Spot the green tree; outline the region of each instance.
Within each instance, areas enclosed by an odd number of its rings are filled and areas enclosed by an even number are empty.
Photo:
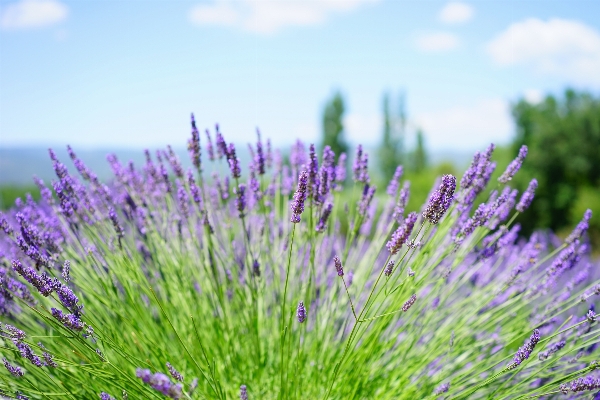
[[[581,218],[581,202],[585,199],[590,202],[586,208],[598,209],[600,204],[600,99],[588,93],[566,90],[564,97],[559,98],[549,95],[540,104],[532,104],[522,99],[513,105],[512,112],[516,124],[517,132],[512,151],[515,155],[521,145],[528,145],[529,153],[523,165],[523,173],[517,174],[516,184],[522,190],[526,187],[528,180],[534,177],[538,179],[539,186],[536,192],[536,197],[530,209],[519,218],[527,233],[535,228],[546,227],[556,230],[566,229]],[[591,221],[595,226],[590,235],[595,236],[600,230],[600,215],[596,215]],[[578,209],[579,213],[574,213],[574,207]]]
[[[423,132],[421,129],[418,129],[416,135],[416,148],[412,153],[411,166],[414,171],[418,173],[423,172],[427,168],[428,164],[428,159],[427,154],[425,148],[425,140]]]
[[[344,137],[343,117],[345,110],[344,100],[339,90],[326,104],[324,110],[322,120],[323,138],[322,147],[329,145],[336,155],[336,159],[343,152],[348,152],[348,145]]]
[[[383,136],[378,151],[378,157],[379,167],[382,174],[382,178],[387,181],[392,178],[397,166],[403,163],[403,150],[402,146],[406,123],[406,115],[404,109],[404,94],[400,96],[398,115],[393,115],[390,109],[390,98],[389,93],[385,92],[383,98]]]

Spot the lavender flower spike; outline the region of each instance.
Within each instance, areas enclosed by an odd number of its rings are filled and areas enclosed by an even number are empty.
[[[241,177],[241,171],[240,162],[236,155],[235,146],[231,142],[227,150],[227,157],[231,173],[233,177],[233,178],[238,179]]]
[[[304,204],[307,196],[308,178],[308,172],[303,170],[300,174],[297,189],[293,197],[293,200],[291,206],[292,213],[291,222],[294,223],[300,223],[300,216],[304,210]]]
[[[406,218],[404,222],[392,235],[391,239],[387,242],[386,246],[392,255],[396,254],[405,242],[407,241],[411,234],[415,223],[417,219],[417,215],[415,212],[411,212]]]
[[[454,193],[456,186],[456,178],[452,175],[444,175],[442,178],[442,182],[437,190],[433,192],[423,213],[423,217],[431,223],[433,224],[437,224],[445,213],[449,208],[454,198]]]
[[[328,203],[322,212],[321,216],[317,225],[315,229],[318,232],[323,232],[327,226],[327,221],[332,211],[333,207],[332,203]]]
[[[240,388],[240,400],[248,400],[248,396],[247,389],[246,385],[241,385]]]
[[[344,274],[343,267],[341,261],[341,260],[337,255],[335,256],[334,257],[334,263],[337,273],[338,276],[342,277]]]
[[[100,395],[100,399],[103,400],[117,400],[114,397],[109,394],[105,392],[101,392]]]
[[[578,392],[590,390],[594,390],[600,388],[600,379],[596,378],[592,376],[587,376],[584,378],[578,378],[569,384],[563,384],[559,385],[559,390],[564,394],[568,394],[569,391],[574,392]]]
[[[416,299],[416,294],[414,294],[403,304],[402,309],[403,312],[407,312],[411,306],[415,303]]]
[[[440,395],[440,394],[448,392],[448,391],[450,387],[450,383],[444,383],[437,387],[434,392],[435,395]]]
[[[389,277],[393,271],[394,265],[394,261],[392,260],[390,260],[388,264],[386,266],[384,270],[384,275]]]
[[[516,207],[518,212],[524,212],[531,204],[533,200],[535,192],[538,186],[538,183],[536,179],[532,179],[529,184],[527,189],[522,195],[520,200]]]
[[[513,359],[512,363],[508,365],[508,369],[513,369],[520,365],[524,360],[529,358],[535,347],[540,340],[541,337],[538,329],[535,329],[530,337],[523,346],[519,348]]]
[[[592,216],[592,211],[588,208],[584,214],[583,218],[572,232],[565,241],[567,243],[572,243],[579,238],[588,230],[589,226],[589,222]]]
[[[387,195],[395,197],[397,193],[399,185],[399,181],[403,173],[403,168],[402,166],[398,166],[391,180],[388,185],[387,190]]]
[[[303,302],[301,300],[298,304],[297,309],[297,318],[299,323],[304,323],[306,319],[306,310]]]
[[[166,365],[169,371],[169,372],[174,379],[178,381],[183,382],[184,379],[181,373],[180,373],[168,362],[167,361]]]
[[[23,370],[18,366],[14,366],[11,364],[9,362],[6,358],[3,358],[3,363],[6,368],[13,376],[18,378],[23,376],[24,374]]]
[[[517,157],[509,164],[504,172],[497,180],[501,183],[506,183],[511,180],[513,176],[517,173],[521,166],[523,161],[527,154],[528,150],[527,146],[523,145],[520,149]]]
[[[245,210],[247,201],[246,200],[246,186],[243,184],[239,184],[238,188],[235,191],[237,195],[236,202],[237,211],[240,218],[244,218],[245,214],[244,212]]]

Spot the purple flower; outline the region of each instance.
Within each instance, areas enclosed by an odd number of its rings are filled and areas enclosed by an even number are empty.
[[[145,383],[149,385],[154,389],[160,392],[166,396],[173,399],[180,399],[183,395],[182,391],[183,387],[180,383],[176,384],[172,383],[167,375],[159,372],[152,374],[150,370],[146,369],[139,369],[139,367],[136,371],[136,376],[142,380]]]
[[[414,294],[403,304],[402,309],[403,312],[407,312],[414,303],[415,303],[416,299],[416,294]]]
[[[555,343],[547,350],[543,352],[540,352],[538,356],[539,360],[545,360],[551,355],[557,352],[563,348],[566,344],[566,340],[562,340],[556,343]]]
[[[536,179],[532,179],[529,184],[527,189],[522,195],[520,200],[516,207],[517,211],[524,212],[531,204],[534,198],[535,192],[538,186],[538,183]]]
[[[308,198],[312,199],[316,202],[319,202],[318,194],[320,182],[318,176],[318,161],[316,155],[314,143],[309,146],[308,178],[308,192],[307,194]]]
[[[527,146],[523,145],[520,149],[517,157],[509,164],[504,172],[498,179],[499,182],[504,184],[511,180],[513,176],[517,173],[521,166],[523,161],[527,154],[528,150]]]
[[[396,204],[392,218],[399,224],[401,224],[403,219],[405,208],[407,204],[410,193],[410,185],[409,181],[405,181],[399,195],[397,204]]]
[[[111,221],[119,239],[123,237],[124,235],[124,231],[118,219],[115,209],[111,207],[110,209],[109,207],[109,218]]]
[[[318,232],[322,232],[326,229],[327,225],[327,221],[332,211],[333,207],[332,203],[328,203],[322,212],[321,216],[317,225],[315,229]]]
[[[384,274],[385,276],[389,276],[392,274],[394,266],[394,261],[392,260],[390,260],[386,266],[384,270]]]
[[[292,167],[292,172],[295,174],[302,166],[306,164],[306,153],[304,144],[298,139],[291,150],[290,155],[290,163]]]
[[[336,175],[335,177],[336,171],[334,163],[335,158],[335,154],[328,145],[324,147],[323,154],[323,161],[321,167],[319,171],[319,175],[318,202],[321,203],[323,202],[333,186],[335,185]]]
[[[192,197],[192,198],[196,204],[200,205],[201,203],[201,196],[200,191],[197,185],[196,184],[193,174],[191,170],[189,170],[188,173],[188,183]]]
[[[435,389],[434,394],[437,395],[448,392],[448,391],[450,387],[450,383],[443,383]]]
[[[353,165],[353,179],[357,182],[361,182],[366,184],[369,182],[368,167],[368,154],[363,153],[362,145],[358,145]]]
[[[346,159],[347,157],[345,153],[341,153],[339,156],[337,164],[335,168],[335,175],[336,189],[341,191],[342,187],[342,186],[346,179]]]
[[[100,395],[100,399],[103,400],[117,400],[114,397],[105,392],[101,392]]]
[[[82,307],[77,304],[79,300],[73,292],[68,286],[64,285],[57,281],[54,281],[54,288],[57,294],[60,301],[67,309],[76,314],[77,314],[81,311]]]
[[[200,137],[199,132],[196,126],[196,123],[194,118],[194,114],[191,114],[191,121],[192,133],[191,131],[192,136],[188,143],[188,150],[193,164],[199,172],[201,170],[201,158]]]
[[[20,353],[22,357],[27,359],[34,365],[41,368],[45,364],[41,361],[40,357],[35,354],[32,349],[29,345],[23,342],[17,341],[15,339],[14,343]]]
[[[343,267],[341,261],[341,260],[337,255],[335,256],[334,257],[334,263],[336,270],[338,276],[342,277],[344,274]]]
[[[291,220],[292,223],[300,223],[300,216],[304,210],[304,204],[307,196],[308,178],[308,172],[303,170],[300,174],[297,189],[293,197],[293,200],[291,206],[292,215]]]
[[[13,270],[20,274],[24,279],[35,287],[42,295],[46,297],[52,293],[54,289],[51,284],[51,279],[44,273],[38,275],[33,268],[24,266],[22,264],[19,260],[13,260],[12,262]]]
[[[222,134],[219,131],[219,126],[217,125],[215,126],[216,132],[216,142],[217,154],[219,158],[227,157],[228,155],[228,150],[227,145]]]
[[[376,190],[376,186],[370,186],[367,182],[363,189],[362,197],[358,204],[358,214],[364,217],[366,214],[370,204],[374,196]]]
[[[179,205],[180,210],[183,217],[183,218],[187,218],[189,215],[189,199],[188,194],[185,188],[178,179],[176,182],[177,190],[177,197]]]
[[[260,277],[261,274],[260,265],[259,261],[256,258],[255,260],[254,258],[252,267],[254,276]]]
[[[10,364],[10,362],[5,358],[3,358],[3,361],[4,365],[11,375],[12,375],[17,378],[19,378],[23,376],[24,375],[24,371],[18,366]]]
[[[399,165],[396,169],[394,174],[388,185],[387,190],[387,194],[390,196],[395,197],[397,193],[399,185],[399,181],[403,173],[403,167]]]
[[[525,342],[523,346],[519,348],[513,359],[512,363],[508,365],[508,369],[513,369],[520,365],[524,360],[528,359],[531,354],[539,341],[541,337],[538,329],[535,329],[529,339]]]
[[[266,164],[267,168],[271,168],[273,163],[273,155],[271,143],[270,139],[268,137],[266,144],[267,149],[266,156]]]
[[[77,331],[81,331],[84,327],[84,323],[80,320],[78,316],[71,314],[65,314],[60,310],[55,308],[51,308],[51,312],[54,318],[60,322],[66,327],[73,330]]]
[[[578,224],[565,241],[567,243],[572,243],[576,240],[582,237],[584,233],[588,230],[589,226],[589,222],[592,216],[592,211],[589,209],[587,209],[584,214],[583,218]]]
[[[211,137],[209,132],[208,129],[205,132],[207,140],[207,144],[206,147],[208,155],[210,161],[214,161],[215,159],[214,149]]]
[[[54,368],[58,367],[58,364],[53,360],[53,356],[49,353],[44,351],[42,354],[43,357],[46,365],[51,367]],[[40,345],[41,345],[41,343],[37,344]]]
[[[234,177],[232,178],[239,179],[241,176],[241,171],[240,162],[236,155],[235,147],[232,142],[231,144],[230,142],[227,152],[227,158],[232,176]]]
[[[416,213],[412,211],[407,217],[404,222],[392,235],[391,239],[387,242],[386,247],[392,255],[396,254],[405,242],[407,241],[411,234],[418,217]]]
[[[166,365],[169,371],[169,372],[174,379],[178,381],[183,382],[184,379],[182,375],[168,362],[167,361]]]
[[[437,224],[450,206],[454,198],[454,193],[456,186],[456,178],[451,175],[443,175],[441,184],[438,189],[434,191],[430,197],[427,205],[423,214],[424,219],[428,220],[431,224]]]
[[[241,385],[240,388],[240,400],[248,400],[248,396],[247,389],[246,385]]]
[[[256,153],[254,162],[257,167],[258,174],[260,175],[264,175],[265,173],[265,157],[261,140],[260,132],[257,127],[257,136]]]
[[[64,281],[68,283],[71,280],[70,275],[70,261],[66,260],[65,260],[63,265],[62,276],[64,280]]]
[[[306,310],[303,302],[301,300],[298,304],[297,309],[297,318],[299,323],[304,323],[306,319]]]
[[[348,271],[346,281],[348,287],[352,286],[353,280],[354,275],[352,271]]]
[[[4,328],[12,339],[18,341],[23,340],[26,336],[26,334],[21,330],[11,325],[5,323]]]
[[[569,384],[563,384],[559,385],[559,390],[564,394],[568,394],[569,391],[574,392],[580,392],[584,391],[593,390],[600,388],[600,379],[596,378],[592,376],[585,376],[587,377],[578,378]]]
[[[596,321],[597,320],[597,316],[594,311],[595,310],[589,309],[586,315],[586,318],[589,323],[592,323]]]
[[[469,168],[465,172],[461,180],[460,184],[462,189],[468,189],[472,184],[477,172],[477,168],[479,164],[481,156],[480,152],[476,152],[473,158],[473,160]]]
[[[5,233],[5,234],[9,236],[12,235],[13,231],[13,229],[8,222],[2,213],[0,213],[0,227]]]
[[[236,190],[236,206],[238,211],[238,215],[241,219],[245,216],[244,212],[247,204],[246,195],[246,186],[243,184],[239,184],[238,188]]]

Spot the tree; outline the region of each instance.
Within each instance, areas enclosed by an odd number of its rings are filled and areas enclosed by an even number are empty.
[[[414,171],[418,173],[423,172],[427,168],[428,164],[427,156],[425,148],[425,141],[423,131],[420,129],[418,129],[416,135],[416,147],[412,154],[411,166]]]
[[[378,150],[379,167],[383,177],[386,181],[392,178],[397,166],[403,163],[403,150],[402,146],[406,123],[406,117],[404,109],[404,94],[400,96],[398,115],[393,115],[390,110],[390,98],[389,93],[384,93],[383,100],[383,132],[382,141]]]
[[[343,117],[345,110],[344,99],[338,90],[334,95],[330,101],[326,103],[323,114],[322,122],[323,132],[323,136],[322,147],[329,145],[336,155],[336,160],[342,152],[348,152],[348,145],[345,140],[344,135]]]
[[[536,197],[530,209],[519,218],[526,232],[538,227],[546,227],[558,230],[573,226],[581,217],[581,203],[584,198],[593,200],[586,207],[594,209],[600,208],[600,100],[588,93],[567,90],[562,99],[549,95],[540,104],[532,104],[522,99],[511,107],[517,130],[516,138],[512,144],[514,155],[522,145],[528,145],[529,153],[524,163],[522,173],[518,174],[515,182],[522,191],[526,186],[529,180],[534,177],[538,179],[539,186],[536,192]],[[592,221],[600,229],[599,216],[596,214]],[[574,214],[574,209],[580,209]]]

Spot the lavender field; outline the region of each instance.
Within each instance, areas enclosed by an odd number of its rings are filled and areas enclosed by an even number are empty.
[[[20,399],[439,399],[597,398],[600,381],[597,347],[600,337],[595,307],[600,291],[599,261],[591,259],[586,233],[592,214],[588,209],[564,241],[546,229],[524,238],[515,220],[535,201],[536,179],[521,193],[511,187],[512,179],[527,159],[526,145],[495,181],[494,144],[476,154],[463,176],[444,175],[431,182],[430,197],[417,213],[405,210],[411,189],[400,165],[387,187],[375,188],[370,179],[369,156],[360,145],[353,155],[335,154],[327,145],[318,154],[314,145],[297,142],[288,152],[273,148],[259,136],[250,148],[249,165],[242,165],[237,148],[218,131],[200,135],[193,118],[188,148],[193,168],[186,170],[171,148],[147,155],[142,166],[107,156],[114,178],[101,182],[69,147],[70,160],[59,160],[51,149],[50,155],[56,177],[49,181],[36,180],[42,199],[23,198],[0,217],[0,294],[2,367],[0,389],[4,397]],[[72,163],[79,174],[68,173],[66,162]]]

